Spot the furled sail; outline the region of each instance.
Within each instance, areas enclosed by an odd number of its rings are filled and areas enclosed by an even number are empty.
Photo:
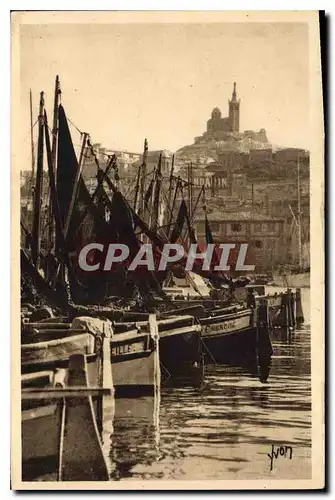
[[[187,217],[187,207],[185,201],[186,200],[182,200],[174,227],[170,237],[170,241],[171,243],[175,243],[180,237],[182,233]]]

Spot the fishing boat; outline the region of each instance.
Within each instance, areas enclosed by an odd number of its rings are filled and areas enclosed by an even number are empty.
[[[113,390],[112,374],[110,368],[110,340],[107,333],[99,338],[82,329],[75,330],[58,323],[31,323],[22,331],[24,342],[21,346],[22,421],[22,477],[23,481],[42,480],[64,481],[69,480],[109,480],[108,467],[102,449],[101,436],[103,421],[104,398],[112,396]]]
[[[85,317],[79,317],[74,319],[72,323],[73,325],[87,329],[94,335],[98,334],[104,324],[112,332],[110,340],[110,359],[113,378],[113,383],[115,391],[115,397],[136,397],[141,395],[152,394],[160,384],[159,343],[159,338],[157,333],[156,320],[155,315],[148,315],[147,320],[139,325],[128,323],[113,323],[107,320],[103,321],[99,318]]]
[[[180,385],[185,386],[189,385],[198,387],[202,384],[204,375],[204,362],[203,347],[201,339],[201,333],[202,329],[198,320],[190,315],[182,315],[158,320],[158,327],[160,342],[160,362],[164,376],[163,383],[166,385]]]
[[[161,370],[161,381],[162,385],[184,386],[189,385],[198,387],[202,384],[204,373],[204,366],[203,351],[201,337],[201,326],[198,320],[192,315],[180,315],[168,313],[163,313],[158,316],[157,324],[159,339],[159,358]],[[136,328],[138,332],[137,338],[145,332],[146,325],[146,321],[138,321],[134,323],[114,323],[117,341],[124,334],[116,332],[130,328]]]
[[[217,363],[231,361],[235,361],[244,357],[249,358],[254,358],[256,346],[256,331],[254,317],[254,310],[247,308],[237,308],[226,311],[213,311],[212,315],[199,319],[202,326],[202,338],[206,348],[207,359]]]
[[[202,337],[205,347],[206,360],[210,363],[224,363],[245,368],[253,374],[257,374],[262,382],[266,382],[269,376],[273,351],[269,331],[269,326],[268,307],[266,301],[262,301],[256,308],[247,308],[243,306],[232,307],[225,311],[215,311],[211,315],[199,320],[203,328],[202,333]]]
[[[267,379],[271,364],[272,348],[269,333],[270,325],[273,318],[272,314],[277,302],[277,297],[267,297],[264,303],[264,286],[258,288],[258,292],[262,291],[263,295],[258,294],[251,295],[255,288],[248,285],[235,289],[232,297],[230,289],[224,289],[224,293],[212,293],[213,289],[210,284],[206,283],[201,276],[197,276],[197,280],[188,279],[188,289],[194,287],[193,291],[181,294],[177,292],[182,285],[179,281],[176,291],[177,295],[170,301],[175,310],[169,310],[167,314],[189,313],[198,319],[202,328],[201,336],[204,348],[205,363],[225,363],[240,366],[246,366],[254,373],[258,373],[263,381]],[[201,294],[195,291],[201,287]],[[278,300],[281,309],[281,295]]]

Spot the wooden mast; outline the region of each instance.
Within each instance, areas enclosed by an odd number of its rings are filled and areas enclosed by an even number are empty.
[[[32,252],[31,250],[32,261],[36,268],[38,268],[39,262],[41,242],[40,228],[41,218],[42,189],[43,183],[43,147],[44,143],[43,138],[44,112],[44,93],[43,90],[40,94],[39,115],[38,119],[39,123],[38,149],[37,162],[37,166],[34,201],[33,219],[32,238]]]
[[[190,167],[190,207],[189,211],[190,215],[190,217],[193,211],[193,164],[191,160]]]
[[[52,136],[52,147],[51,151],[52,157],[52,166],[54,174],[56,173],[57,144],[58,134],[58,118],[59,98],[61,93],[59,77],[57,74],[55,82],[54,103],[53,123]]]
[[[47,114],[44,110],[44,126],[46,146],[47,160],[49,177],[50,195],[50,199],[55,222],[56,230],[57,234],[57,238],[60,242],[62,251],[60,253],[63,257],[65,254],[65,240],[63,232],[61,217],[56,188],[55,174],[53,166],[52,157],[52,151],[50,145],[50,141],[48,127]]]
[[[179,189],[181,184],[181,180],[179,176],[176,181],[175,189],[173,199],[171,208],[170,213],[169,224],[168,222],[167,233],[169,239],[171,232],[171,226],[173,218],[175,206]]]
[[[169,215],[171,212],[171,203],[172,193],[173,179],[174,171],[175,159],[175,155],[173,155],[172,158],[170,174],[169,179],[169,186],[168,195],[167,206],[166,217],[166,221],[167,223],[170,217]],[[169,227],[168,230],[169,232]]]
[[[138,169],[137,175],[135,192],[133,208],[136,213],[143,213],[144,207],[144,195],[145,187],[146,165],[147,161],[148,143],[145,137],[144,144],[144,149],[142,158],[142,162]],[[139,204],[139,208],[137,208]]]
[[[29,182],[28,186],[29,190],[27,195],[26,208],[27,223],[26,226],[27,231],[25,241],[25,247],[27,248],[30,246],[31,236],[30,230],[32,229],[28,216],[30,198],[33,204],[34,202],[34,187],[35,165],[35,153],[33,133],[33,121],[32,98],[32,92],[30,88],[30,123],[31,145],[31,170]],[[24,216],[21,212],[21,218]]]
[[[156,230],[158,225],[159,220],[160,204],[160,193],[161,189],[162,171],[162,152],[161,152],[159,157],[158,164],[155,175],[155,183],[153,199],[152,218],[152,229]]]
[[[298,219],[298,234],[299,256],[299,266],[301,272],[302,266],[302,242],[301,221],[301,208],[300,187],[300,156],[298,151],[297,172],[297,184],[298,206],[298,211],[297,215]]]
[[[140,213],[143,214],[144,212],[144,199],[146,187],[146,181],[147,165],[148,143],[146,137],[144,141],[144,145],[143,158],[141,167],[140,188]]]
[[[56,175],[56,171],[57,151],[58,127],[58,115],[59,101],[59,97],[61,93],[60,86],[59,76],[57,75],[55,80],[54,103],[53,120],[52,137],[51,160],[51,167],[54,175]],[[50,191],[50,201],[48,209],[49,236],[50,252],[54,249],[55,244],[54,229],[54,220],[52,216],[53,206]]]
[[[190,164],[188,161],[187,166],[187,196],[188,200],[187,206],[188,204],[188,210],[190,214],[190,202],[191,198],[190,185]]]
[[[33,130],[33,119],[32,100],[32,92],[30,88],[30,119],[31,139],[31,185],[32,183],[34,178],[35,170],[35,153],[34,149]]]

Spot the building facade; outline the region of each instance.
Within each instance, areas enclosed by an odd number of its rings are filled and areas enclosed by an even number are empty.
[[[252,256],[252,262],[256,267],[254,272],[258,273],[269,271],[284,263],[286,256],[284,234],[285,220],[283,219],[250,212],[245,212],[225,213],[223,211],[209,213],[208,218],[215,243],[247,243],[250,252]],[[205,218],[203,217],[195,221],[196,230],[199,241],[205,241]]]

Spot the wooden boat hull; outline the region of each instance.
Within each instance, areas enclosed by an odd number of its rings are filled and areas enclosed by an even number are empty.
[[[22,425],[21,429],[22,437],[22,481],[45,480],[58,481],[60,439],[61,431],[62,407],[61,402],[51,404],[47,402],[41,402],[38,407],[27,409],[22,408]]]
[[[203,328],[202,333],[202,340],[205,346],[205,358],[207,362],[238,364],[246,362],[247,364],[256,363],[257,367],[257,330],[254,326],[253,319],[253,312],[250,308],[245,310],[235,313],[218,316],[214,316],[201,319],[200,321]]]
[[[176,315],[176,316],[158,320],[157,324],[159,337],[159,358],[161,369],[161,380],[163,385],[186,385],[199,386],[203,380],[204,371],[203,354],[201,336],[201,326],[192,315]],[[135,350],[136,346],[139,341],[144,342],[144,333],[139,333],[142,329],[146,330],[146,321],[134,323],[116,323],[115,326],[116,331],[123,332],[115,335],[113,339],[113,346],[116,340],[122,338],[126,339],[126,335],[129,336],[122,346],[120,342],[118,347],[113,347],[114,358],[112,356],[113,366],[117,359],[117,353],[120,356],[125,350],[129,349],[129,351]],[[114,371],[114,383],[117,388],[118,382],[118,377]],[[133,336],[133,347],[129,344],[132,334]],[[138,328],[131,334],[129,330],[136,327]],[[143,342],[142,351],[146,349]]]
[[[100,385],[99,374],[101,359],[96,353],[95,345],[96,339],[87,332],[75,335],[70,335],[66,338],[29,344],[25,344],[21,346],[21,373],[24,374],[45,371],[55,372],[56,370],[68,368],[69,360],[70,355],[77,354],[83,354],[87,355],[87,366],[88,384],[92,386],[96,386]]]
[[[159,364],[158,352],[155,343],[148,333],[141,334],[136,330],[130,331],[114,335],[111,341],[111,357],[113,380],[116,397],[136,397],[142,395],[154,393],[158,378],[157,367]]]
[[[185,386],[189,385],[199,387],[202,383],[204,375],[203,345],[201,339],[201,327],[199,323],[195,323],[194,318],[190,316],[184,316],[158,321],[158,327],[160,339],[160,359],[162,374],[162,382],[164,385],[181,386]]]
[[[25,399],[22,403],[21,429],[22,443],[22,480],[27,481],[91,480],[108,480],[108,474],[100,440],[101,429],[98,424],[97,414],[101,408],[100,404],[101,398],[97,397],[81,397],[75,394],[72,396],[55,400],[46,398],[38,401]],[[42,393],[46,388],[41,388]]]
[[[28,392],[22,402],[22,479],[26,481],[39,480],[108,480],[107,467],[103,456],[99,434],[102,430],[103,398],[99,392],[88,396],[76,394],[77,389],[65,397],[48,396],[51,389],[66,391],[67,387],[76,386],[99,388],[108,383],[110,392],[112,388],[111,373],[107,381],[108,367],[104,359],[108,354],[108,366],[110,362],[110,351],[104,352],[109,345],[109,340],[96,339],[86,332],[74,336],[68,331],[68,337],[35,343],[21,345],[21,368],[23,389]],[[42,391],[43,399],[36,397],[36,391]]]

